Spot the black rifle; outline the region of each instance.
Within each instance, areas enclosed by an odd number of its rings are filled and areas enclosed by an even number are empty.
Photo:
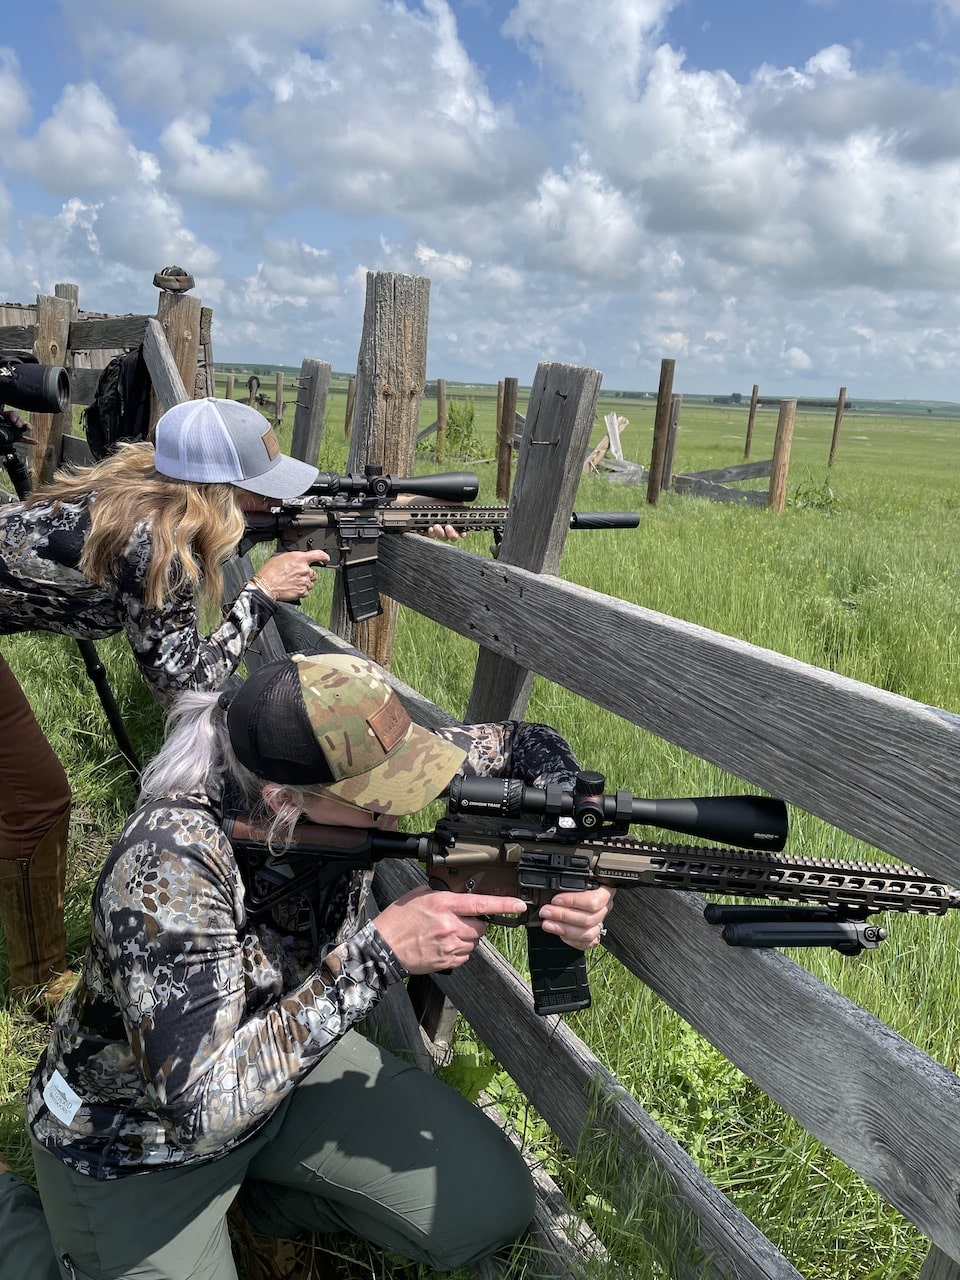
[[[255,876],[247,874],[249,912],[254,916],[270,911],[278,901],[352,867],[368,866],[385,858],[412,858],[423,862],[433,887],[519,897],[530,905],[523,917],[495,917],[494,923],[526,926],[534,1006],[541,1015],[586,1008],[590,1002],[584,954],[537,927],[537,910],[557,893],[605,885],[627,889],[655,887],[810,905],[706,906],[704,914],[728,945],[760,948],[828,946],[847,956],[874,948],[888,935],[869,918],[882,911],[940,914],[960,906],[960,891],[906,867],[781,856],[787,833],[786,806],[779,800],[755,795],[655,800],[638,798],[625,789],[605,796],[603,775],[583,770],[570,787],[531,788],[512,780],[457,777],[451,784],[446,814],[433,830],[416,834],[368,833],[356,847],[336,847],[322,827],[298,826],[296,843],[276,857],[270,854],[259,831],[237,818],[225,825],[240,863],[247,873],[266,871],[285,875],[276,891],[260,894]],[[718,848],[655,843],[631,837],[630,825],[649,826],[737,846]]]
[[[70,388],[68,371],[63,367],[40,364],[32,353],[25,351],[0,351],[0,411],[8,404],[28,412],[63,413],[69,403]],[[76,643],[88,676],[93,683],[119,749],[135,782],[140,782],[140,765],[95,646],[90,639],[77,639]],[[29,494],[31,487],[29,475],[23,459],[16,448],[24,433],[0,418],[0,465],[5,467],[18,498],[23,499]]]
[[[342,569],[345,603],[350,621],[357,622],[382,614],[376,571],[379,538],[383,535],[422,531],[434,525],[452,526],[463,531],[480,530],[493,531],[496,547],[500,544],[509,509],[505,506],[461,506],[475,499],[480,484],[472,472],[455,472],[416,477],[384,476],[376,466],[361,474],[322,473],[304,496],[279,505],[271,514],[246,514],[246,531],[239,550],[242,555],[259,543],[277,541],[280,551],[325,549],[333,566]],[[634,528],[640,523],[637,511],[572,513],[570,527],[576,529]],[[431,501],[412,503],[393,499],[418,495]]]

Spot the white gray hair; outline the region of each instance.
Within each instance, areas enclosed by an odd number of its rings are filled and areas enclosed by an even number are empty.
[[[144,803],[180,792],[217,792],[228,775],[233,777],[251,809],[259,803],[264,782],[240,764],[233,753],[226,724],[226,714],[217,692],[185,691],[174,702],[167,718],[164,745],[143,771],[140,787],[140,802]]]

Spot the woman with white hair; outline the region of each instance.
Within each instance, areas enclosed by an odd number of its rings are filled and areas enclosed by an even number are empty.
[[[368,1041],[357,1028],[389,989],[408,975],[433,973],[466,963],[486,930],[485,917],[523,912],[519,897],[414,889],[368,919],[363,914],[373,871],[330,861],[306,887],[298,880],[263,913],[248,908],[252,875],[223,832],[225,819],[240,812],[271,825],[271,847],[282,853],[302,818],[328,829],[330,845],[346,848],[441,796],[458,773],[513,777],[533,786],[571,785],[579,766],[566,740],[548,726],[513,721],[430,732],[413,723],[382,671],[364,658],[340,656],[291,657],[260,667],[234,694],[184,694],[167,741],[144,775],[141,801],[108,857],[93,898],[91,939],[79,982],[58,1011],[50,1043],[31,1081],[27,1109],[39,1189],[62,1275],[115,1280],[236,1280],[225,1219],[234,1204],[247,1234],[304,1248],[315,1235],[345,1231],[444,1272],[470,1263],[522,1235],[534,1214],[533,1187],[522,1159],[498,1128],[458,1093]],[[583,950],[597,945],[613,894],[606,887],[558,895],[539,911],[542,929]]]

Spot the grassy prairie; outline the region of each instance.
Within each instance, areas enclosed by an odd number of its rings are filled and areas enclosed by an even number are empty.
[[[960,711],[959,593],[953,554],[960,541],[960,424],[939,418],[847,413],[834,468],[826,469],[834,416],[825,410],[797,415],[785,514],[664,494],[656,507],[646,506],[644,491],[588,476],[581,484],[577,507],[641,510],[638,530],[570,536],[561,570],[568,579],[951,711]],[[915,1277],[927,1249],[919,1234],[648,991],[602,954],[591,961],[594,1007],[570,1020],[610,1069],[810,1280]],[[72,643],[43,636],[3,640],[3,651],[16,667],[76,786],[77,814],[69,915],[73,943],[82,948],[88,897],[104,845],[134,798]],[[860,962],[812,952],[797,958],[951,1069],[957,1069],[957,932],[953,920],[894,920],[889,942]],[[538,678],[528,715],[559,725],[587,764],[640,795],[722,793],[734,782],[720,771]],[[610,1212],[605,1194],[617,1172],[605,1169],[602,1150],[575,1166],[563,1156],[512,1086],[465,1030],[452,1072],[468,1090],[483,1084],[518,1121],[532,1145],[594,1224],[618,1261],[609,1274],[669,1277],[670,1242],[643,1216],[628,1222]],[[462,714],[469,692],[476,647],[404,609],[399,620],[396,673],[455,714]],[[15,1011],[0,1009],[0,1141],[28,1176],[19,1099],[44,1035]],[[742,461],[746,407],[685,404],[674,461],[678,472],[725,466]],[[121,640],[99,645],[135,740],[145,755],[159,742],[160,718],[138,680]],[[448,400],[474,406],[481,500],[494,501],[495,388],[447,385]],[[650,461],[654,401],[601,396],[593,440],[603,435],[603,414],[614,409],[630,421],[621,438],[626,458]],[[816,856],[870,857],[874,852],[806,815],[796,814],[792,846]],[[321,466],[343,469],[345,380],[333,380]],[[771,457],[777,413],[761,411],[753,435],[752,460]],[[306,606],[323,622],[329,583]],[[420,416],[424,426],[437,416],[429,397]],[[425,452],[417,467],[436,471],[439,462]],[[467,540],[482,554],[485,534]]]

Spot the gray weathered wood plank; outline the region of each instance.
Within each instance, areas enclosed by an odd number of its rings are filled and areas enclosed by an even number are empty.
[[[116,316],[99,319],[77,319],[70,326],[70,350],[122,349],[137,347],[143,342],[146,324],[153,317],[143,314],[132,314],[127,316]]]
[[[538,367],[531,392],[510,504],[510,512],[499,553],[500,561],[540,572],[557,572],[581,474],[566,465],[569,457],[581,457],[587,447],[595,416],[601,376],[595,369],[545,362]],[[522,717],[529,699],[533,677],[529,670],[501,651],[481,646],[466,719],[477,721]]]
[[[184,381],[167,341],[163,327],[156,319],[150,318],[146,324],[143,339],[143,357],[149,373],[152,386],[162,412],[189,399]]]
[[[921,1268],[918,1280],[960,1280],[960,1264],[939,1250],[934,1246],[930,1251]]]

